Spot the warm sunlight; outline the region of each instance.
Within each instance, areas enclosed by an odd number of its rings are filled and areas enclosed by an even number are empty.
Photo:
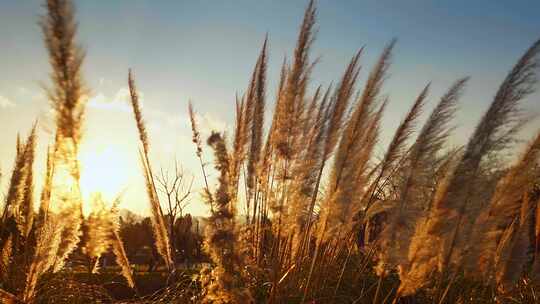
[[[325,1],[166,1],[0,0],[0,299],[0,303],[26,304],[115,303],[152,304],[325,304],[540,303],[540,121],[530,114],[540,112],[540,0],[439,1]],[[36,82],[45,88],[35,91]]]
[[[125,157],[130,153],[125,153],[120,145],[112,145],[97,147],[89,145],[83,145],[79,157],[81,169],[81,174],[80,185],[84,203],[83,204],[84,213],[87,214],[90,205],[88,203],[92,193],[100,192],[106,200],[110,201],[127,189],[133,177],[137,175],[139,168],[129,157]]]

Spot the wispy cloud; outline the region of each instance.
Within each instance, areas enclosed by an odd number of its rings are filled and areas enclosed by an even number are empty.
[[[6,97],[0,95],[0,108],[10,108],[15,107],[15,103]]]
[[[102,93],[99,93],[93,96],[88,99],[88,106],[94,108],[106,110],[120,111],[125,112],[130,112],[131,110],[129,89],[126,87],[122,87],[112,96],[108,96]],[[144,93],[138,92],[141,105],[143,108],[144,100]]]
[[[200,114],[196,114],[196,119],[200,122],[201,130],[204,133],[210,134],[212,130],[213,131],[216,131],[221,132],[227,129],[227,125],[226,122],[210,113],[206,112],[207,113]]]

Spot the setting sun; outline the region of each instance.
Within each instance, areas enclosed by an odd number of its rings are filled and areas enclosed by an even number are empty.
[[[96,148],[90,145],[83,145],[79,156],[81,173],[80,186],[83,197],[83,209],[86,214],[89,206],[88,202],[93,193],[101,193],[105,199],[110,201],[127,189],[134,176],[137,176],[139,168],[135,162],[125,155],[130,155],[122,150],[120,146],[109,145]]]

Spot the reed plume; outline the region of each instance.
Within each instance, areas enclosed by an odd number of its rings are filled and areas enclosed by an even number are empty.
[[[38,213],[38,217],[36,223],[36,227],[41,227],[45,222],[47,220],[47,216],[49,212],[50,203],[51,195],[52,179],[54,168],[54,154],[53,156],[54,151],[49,147],[47,147],[46,167],[45,174],[44,182],[41,191],[39,208]]]
[[[10,262],[12,257],[13,245],[12,241],[14,236],[10,234],[3,243],[1,252],[0,269],[0,274],[2,278],[2,279],[7,280],[9,275],[9,270]]]
[[[19,225],[22,236],[27,239],[30,237],[30,233],[33,225],[34,217],[34,179],[33,168],[35,156],[35,149],[37,137],[36,136],[36,128],[37,124],[35,124],[25,144],[23,157],[25,158],[24,176],[24,193],[21,207]]]
[[[104,201],[101,195],[98,193],[93,195],[92,200],[92,210],[85,222],[88,230],[86,243],[83,249],[84,249],[85,254],[89,256],[93,264],[92,273],[97,273],[99,270],[99,260],[102,254],[106,252],[110,245],[109,240],[109,235],[112,229],[112,223],[111,212],[106,206]]]
[[[40,199],[40,206],[37,218],[35,222],[36,230],[36,243],[33,256],[27,274],[25,287],[22,298],[26,301],[31,301],[35,296],[37,283],[40,276],[51,268],[55,261],[55,255],[61,240],[60,232],[62,231],[63,223],[57,218],[57,214],[49,214],[49,206],[51,198],[51,194],[53,171],[54,167],[53,156],[54,151],[48,148],[45,177]]]
[[[410,299],[419,302],[455,302],[510,301],[526,303],[537,300],[535,292],[540,266],[540,212],[539,167],[540,132],[514,165],[508,169],[499,154],[513,143],[525,120],[519,102],[532,93],[539,61],[540,41],[535,42],[506,77],[464,149],[445,149],[458,102],[468,78],[459,79],[445,93],[412,142],[430,85],[422,90],[396,130],[380,160],[374,156],[382,127],[382,118],[389,99],[382,94],[396,40],[389,41],[373,67],[364,86],[357,91],[363,48],[352,56],[337,85],[311,87],[311,78],[316,62],[310,55],[315,36],[316,5],[311,0],[305,11],[291,60],[283,59],[270,129],[265,133],[265,113],[267,105],[268,34],[265,38],[244,95],[236,97],[235,130],[230,149],[224,133],[213,132],[206,142],[214,152],[217,185],[211,189],[203,156],[203,143],[191,101],[189,111],[195,147],[204,180],[203,201],[210,206],[203,247],[211,261],[187,289],[181,279],[176,287],[171,285],[148,300],[160,302],[247,303],[370,302],[409,302],[401,297],[412,295],[433,280],[433,285]],[[78,246],[83,221],[78,158],[87,91],[81,76],[84,53],[75,41],[77,29],[71,0],[44,0],[47,13],[40,21],[51,66],[52,85],[47,92],[55,115],[56,128],[54,144],[47,155],[47,166],[37,217],[33,211],[36,125],[27,139],[17,138],[15,162],[0,222],[0,301],[33,303],[46,301],[41,293],[55,293],[74,302],[74,294],[92,288],[58,273]],[[172,276],[176,269],[173,241],[183,237],[167,230],[150,160],[150,143],[133,74],[129,70],[128,81],[132,109],[138,133],[140,159],[151,213],[150,217],[155,246],[170,273],[166,283],[185,275]],[[128,285],[135,289],[134,277],[120,233],[118,198],[109,210],[101,197],[93,197],[96,206],[87,220],[88,238],[82,249],[92,260],[97,271],[99,257],[111,249]],[[236,211],[242,197],[239,189],[245,190],[246,214]],[[50,289],[49,275],[65,286]],[[402,283],[397,290],[393,273],[396,269]],[[183,253],[192,253],[192,247],[187,245]],[[236,219],[245,215],[246,222]]]
[[[324,139],[322,154],[320,161],[314,163],[318,168],[310,199],[306,222],[308,226],[304,234],[304,240],[311,231],[311,220],[315,205],[318,196],[319,188],[324,168],[328,159],[333,152],[338,142],[338,137],[342,129],[344,117],[349,105],[353,93],[355,89],[356,82],[360,71],[359,59],[363,51],[362,47],[350,61],[335,91],[334,95],[330,104],[325,108],[326,103],[330,89],[329,87],[327,92],[323,98],[319,112],[318,118],[313,125],[318,126],[320,131],[317,135],[317,139]],[[326,121],[320,118],[324,108]],[[326,125],[321,123],[326,122]]]
[[[538,202],[530,201],[529,195],[524,195],[521,201],[521,214],[515,220],[508,230],[508,237],[503,237],[497,249],[495,260],[495,269],[496,267],[495,278],[499,293],[503,295],[515,290],[519,281],[527,272],[527,266],[529,259],[528,255],[529,253],[531,230],[534,228],[530,224],[530,219],[533,215],[529,206]]]
[[[33,221],[33,197],[28,196],[33,192],[33,168],[36,136],[35,135],[35,124],[25,142],[18,139],[14,168],[8,189],[8,194],[4,205],[1,226],[1,236],[0,240],[1,256],[0,278],[3,283],[3,287],[18,295],[24,287],[24,277],[28,266],[27,262],[31,254],[30,249],[33,241],[33,237],[30,233]]]
[[[88,238],[83,251],[90,257],[93,264],[92,270],[93,274],[99,272],[99,258],[111,247],[116,259],[116,263],[121,267],[121,272],[130,287],[134,289],[135,285],[130,264],[125,251],[122,239],[119,237],[120,226],[118,210],[118,205],[120,201],[120,196],[114,200],[111,208],[107,207],[105,202],[100,194],[98,193],[93,195],[93,209],[86,222],[88,229]]]
[[[258,174],[256,171],[259,166],[261,155],[263,136],[266,84],[267,54],[268,36],[264,41],[263,46],[255,67],[250,87],[246,96],[246,122],[251,124],[244,127],[249,137],[249,147],[247,163],[247,173],[246,182],[249,192],[247,199],[248,213],[250,200],[253,198],[256,184],[256,178]],[[257,200],[254,199],[253,212],[253,220],[257,211]]]
[[[475,177],[484,156],[501,150],[506,147],[521,124],[519,102],[528,95],[532,93],[535,80],[535,70],[539,64],[537,56],[540,51],[540,41],[537,41],[527,50],[507,76],[501,85],[492,103],[475,130],[467,145],[466,149],[453,174],[438,189],[433,201],[433,208],[429,220],[418,227],[412,241],[411,248],[425,247],[431,250],[412,251],[409,257],[411,264],[410,274],[414,274],[416,285],[403,293],[411,293],[425,284],[433,270],[446,271],[450,263],[460,266],[472,224],[478,214],[480,205],[470,205],[470,198],[474,187]]]
[[[313,27],[315,23],[316,8],[313,0],[312,0],[306,9],[294,53],[294,58],[292,65],[284,78],[284,82],[281,89],[282,93],[278,97],[279,100],[276,104],[275,121],[276,135],[273,139],[277,151],[280,156],[285,159],[293,159],[297,148],[298,140],[301,134],[300,127],[300,121],[304,113],[304,98],[305,88],[314,64],[309,61],[309,52],[315,37],[315,35]]]
[[[423,107],[429,90],[429,85],[427,85],[418,96],[405,117],[398,127],[380,164],[378,165],[379,173],[371,183],[367,191],[363,195],[362,200],[362,204],[366,209],[366,213],[371,213],[370,209],[377,191],[384,187],[393,170],[396,165],[397,160],[401,159],[405,156],[406,144],[412,134],[418,118],[421,113]]]
[[[48,14],[42,18],[41,25],[52,69],[51,76],[53,85],[48,91],[48,95],[56,115],[56,131],[54,161],[55,172],[52,178],[51,195],[51,204],[56,212],[64,216],[65,222],[60,233],[61,240],[56,253],[57,258],[53,270],[57,271],[62,268],[64,261],[76,247],[79,242],[81,233],[80,229],[82,220],[82,202],[79,185],[78,145],[82,136],[81,128],[85,111],[85,99],[86,89],[81,78],[81,68],[85,54],[75,41],[77,29],[72,2],[67,0],[47,0],[45,4]]]
[[[62,236],[57,233],[62,230],[66,224],[61,223],[60,219],[56,218],[59,215],[51,214],[38,230],[39,232],[36,245],[29,269],[27,273],[23,298],[26,301],[31,301],[36,295],[36,290],[38,281],[42,275],[54,267],[57,260],[56,252],[60,245]]]
[[[456,81],[442,97],[426,121],[405,160],[407,165],[403,167],[404,172],[401,184],[397,191],[397,197],[388,210],[389,218],[379,238],[379,263],[377,267],[380,273],[398,266],[401,277],[402,286],[407,284],[408,250],[416,223],[423,217],[425,208],[421,203],[422,199],[421,190],[428,186],[431,175],[429,171],[451,130],[449,124],[454,116],[459,98],[468,78],[463,78]]]
[[[137,92],[134,79],[130,69],[128,76],[128,82],[132,107],[137,127],[142,148],[139,152],[146,184],[146,188],[151,211],[151,219],[153,231],[156,242],[156,246],[159,253],[163,259],[168,270],[173,272],[174,266],[169,237],[165,223],[163,212],[161,207],[156,189],[154,178],[149,158],[149,141],[141,111]]]
[[[289,196],[290,213],[287,225],[292,228],[289,235],[292,239],[293,255],[297,254],[301,255],[303,247],[313,216],[312,214],[316,199],[316,192],[318,192],[320,167],[324,166],[323,162],[324,144],[326,137],[327,124],[329,118],[327,105],[329,100],[330,88],[327,89],[325,94],[321,98],[321,88],[319,87],[315,92],[311,103],[317,106],[317,111],[313,110],[312,118],[306,120],[312,120],[304,128],[308,134],[305,136],[307,141],[298,161],[293,169],[293,181]]]
[[[57,247],[56,259],[53,265],[53,271],[56,272],[60,271],[64,266],[66,260],[69,256],[76,248],[80,240],[82,234],[81,229],[83,218],[81,207],[76,205],[72,205],[67,207],[63,207],[61,211],[57,216],[55,220],[60,220],[61,218],[63,222],[60,226],[62,229],[60,236],[60,241]]]
[[[260,166],[260,172],[261,177],[268,176],[271,165],[271,161],[277,149],[277,145],[278,139],[279,134],[277,126],[278,126],[278,122],[284,118],[280,117],[284,114],[277,110],[283,108],[284,98],[283,99],[285,85],[287,81],[287,76],[289,72],[289,67],[287,62],[287,58],[285,57],[282,63],[279,82],[277,92],[276,102],[269,131],[266,140],[262,154],[263,156]],[[261,183],[266,187],[268,182],[265,178],[261,178]]]
[[[386,76],[390,63],[392,51],[397,41],[393,40],[385,47],[376,64],[371,71],[362,93],[359,98],[351,116],[348,121],[343,132],[336,152],[330,185],[333,192],[337,189],[344,178],[343,176],[347,161],[354,155],[359,146],[354,144],[364,135],[365,127],[369,122],[369,118],[373,111],[373,107],[378,97]]]
[[[372,183],[368,191],[364,194],[364,198],[367,209],[367,214],[373,214],[369,207],[376,205],[371,203],[378,187],[384,187],[385,178],[388,178],[389,172],[395,165],[396,160],[404,157],[404,152],[406,143],[414,130],[415,125],[424,105],[425,100],[427,96],[429,88],[429,83],[421,92],[418,96],[407,114],[398,127],[383,159],[380,164],[380,173]],[[398,264],[393,261],[399,253],[395,251],[390,252],[391,243],[396,242],[396,237],[395,233],[390,233],[396,229],[393,225],[402,226],[404,218],[398,215],[402,208],[400,202],[393,202],[399,209],[392,212],[394,216],[399,217],[391,221],[387,226],[386,232],[391,234],[386,236],[383,229],[383,236],[380,236],[379,263],[378,267],[380,276],[383,274],[387,263],[391,268]],[[383,183],[380,186],[379,184],[382,179]],[[367,217],[366,221],[371,220]],[[397,255],[390,256],[395,253]]]
[[[359,182],[366,170],[374,145],[377,140],[378,126],[381,115],[374,114],[373,108],[382,86],[390,63],[391,53],[395,43],[394,39],[386,46],[369,76],[362,93],[359,98],[351,116],[347,122],[338,145],[329,181],[329,190],[323,206],[324,217],[328,224],[329,234],[335,236],[344,228],[351,225],[354,213],[353,206],[353,200],[362,186]]]
[[[334,149],[338,142],[338,136],[342,128],[344,117],[349,107],[349,104],[356,87],[356,84],[361,68],[359,64],[360,56],[362,55],[364,48],[361,48],[350,61],[343,75],[339,84],[336,89],[329,111],[329,118],[326,138],[324,146],[324,158],[327,159]]]
[[[143,119],[139,101],[139,98],[135,84],[135,81],[131,69],[129,69],[128,74],[128,83],[130,95],[130,99],[138,132],[140,141],[142,145],[144,154],[149,154],[149,142],[144,120]]]
[[[478,219],[473,232],[472,240],[476,246],[475,250],[472,250],[470,257],[470,273],[476,275],[483,274],[484,278],[488,280],[493,278],[494,274],[492,271],[498,268],[493,268],[496,258],[497,248],[502,245],[502,240],[504,233],[514,225],[516,232],[526,229],[529,224],[525,219],[530,216],[528,208],[523,209],[529,202],[528,194],[534,186],[534,184],[540,176],[537,165],[540,148],[540,134],[539,132],[517,163],[508,171],[504,177],[500,179],[497,185],[488,207]],[[524,253],[528,252],[523,245]],[[521,216],[522,211],[527,213]],[[515,266],[511,266],[511,268],[520,268]],[[523,261],[527,261],[526,257]]]
[[[239,254],[238,248],[235,248],[238,238],[235,221],[235,213],[234,202],[231,201],[230,188],[229,156],[224,138],[219,133],[213,132],[208,139],[207,143],[213,149],[216,158],[215,163],[215,168],[220,174],[218,182],[218,186],[215,192],[214,208],[211,213],[206,231],[206,239],[205,248],[215,265],[210,275],[203,275],[203,282],[205,289],[205,295],[203,303],[252,303],[250,292],[244,285],[242,278],[243,267],[242,264],[242,258]]]
[[[200,133],[195,115],[195,113],[191,102],[189,102],[188,109],[192,131],[192,141],[196,148],[196,153],[201,169],[205,185],[203,189],[203,195],[206,201],[209,205],[212,213],[214,210],[214,198],[209,186],[208,180],[202,154],[203,151],[201,138],[200,137]],[[238,168],[235,168],[235,174],[237,169],[239,170],[240,164],[238,164]],[[245,128],[242,132],[246,132]],[[237,136],[245,136],[239,134]]]
[[[45,0],[45,6],[47,10],[47,15],[43,17],[40,24],[45,38],[45,43],[49,56],[49,61],[52,68],[51,77],[54,86],[48,91],[48,96],[56,113],[56,123],[58,136],[62,138],[71,138],[77,142],[81,139],[81,127],[85,110],[85,102],[83,97],[87,91],[83,83],[81,76],[81,69],[84,58],[84,52],[80,46],[75,42],[75,37],[77,33],[77,25],[75,21],[73,3],[69,0]]]
[[[246,155],[246,147],[248,140],[246,121],[247,111],[246,113],[245,99],[243,96],[240,100],[237,95],[236,100],[236,113],[233,144],[232,148],[233,152],[231,156],[231,166],[230,171],[231,173],[232,191],[231,195],[235,198],[237,197],[238,187],[240,176],[241,167],[244,162]]]
[[[33,167],[35,155],[36,135],[36,126],[35,124],[25,142],[21,142],[18,138],[17,150],[14,167],[12,173],[4,207],[2,223],[3,223],[2,238],[3,242],[10,233],[10,229],[6,229],[9,225],[9,221],[16,223],[17,234],[26,239],[29,235],[33,222],[33,191],[34,187],[33,180]]]
[[[120,236],[120,229],[119,212],[118,208],[119,198],[116,198],[111,209],[109,212],[110,214],[110,222],[109,224],[111,229],[109,232],[109,241],[111,244],[112,250],[115,256],[116,262],[121,268],[121,273],[124,277],[131,288],[135,288],[135,281],[133,277],[133,272],[126,253],[125,251],[124,244]]]

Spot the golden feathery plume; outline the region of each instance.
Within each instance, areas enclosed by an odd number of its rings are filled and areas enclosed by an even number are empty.
[[[363,196],[362,205],[366,206],[367,212],[369,212],[369,208],[372,204],[375,193],[380,186],[380,181],[384,184],[396,163],[396,161],[404,156],[407,141],[411,136],[419,116],[423,108],[425,100],[427,96],[429,88],[429,83],[419,95],[403,120],[398,127],[390,143],[382,160],[379,165],[379,173]]]
[[[533,85],[536,81],[535,70],[538,66],[538,53],[540,53],[540,41],[536,41],[525,53],[503,81],[492,103],[475,130],[453,174],[442,184],[438,187],[437,192],[433,199],[433,207],[429,220],[418,227],[411,244],[411,250],[409,258],[411,265],[409,273],[416,283],[401,293],[410,294],[426,284],[433,270],[446,271],[450,265],[461,265],[469,234],[481,206],[469,205],[471,195],[474,190],[475,177],[483,157],[491,153],[499,151],[507,145],[522,124],[519,108],[519,102],[533,91]],[[417,251],[413,249],[422,247],[431,249]]]
[[[102,254],[106,252],[110,245],[108,236],[112,228],[111,225],[110,212],[105,203],[100,193],[92,195],[92,210],[85,223],[88,228],[87,238],[85,246],[83,248],[83,252],[90,257],[94,265],[91,273],[98,273],[99,260]]]
[[[361,200],[360,205],[365,211],[364,217],[358,220],[365,222],[365,241],[370,242],[379,236],[372,234],[371,226],[374,216],[385,210],[385,207],[374,205],[376,193],[384,188],[391,177],[393,171],[396,171],[396,162],[405,156],[406,144],[412,133],[416,124],[417,119],[421,112],[429,89],[429,83],[421,92],[418,96],[405,117],[398,127],[381,162],[377,166],[379,173],[371,182],[367,189],[363,194]],[[377,203],[383,205],[387,202],[378,199]],[[384,260],[384,254],[380,257]],[[402,165],[399,162],[397,166]],[[378,267],[379,271],[382,268]]]
[[[304,95],[306,86],[314,64],[309,62],[309,51],[315,38],[314,27],[315,22],[316,8],[313,0],[311,1],[306,9],[294,53],[294,59],[291,66],[282,89],[283,94],[278,95],[278,100],[275,111],[276,118],[274,127],[277,133],[273,140],[278,153],[283,159],[292,159],[296,149],[297,141],[301,133],[299,120],[300,121],[304,111]]]
[[[49,61],[52,68],[51,77],[53,81],[53,87],[48,91],[48,96],[56,113],[57,132],[59,136],[73,139],[79,142],[82,121],[85,111],[85,102],[83,98],[86,92],[81,76],[81,68],[84,58],[84,51],[76,44],[75,39],[77,28],[72,1],[68,0],[45,0],[45,6],[47,10],[47,15],[42,18],[41,25],[44,36],[45,44],[49,54]]]
[[[24,149],[25,166],[24,167],[24,193],[21,207],[20,218],[20,230],[25,239],[29,236],[34,220],[34,197],[33,167],[35,155],[36,137],[36,129],[37,125],[36,123],[26,141]]]
[[[35,150],[36,134],[36,125],[34,125],[26,141],[22,142],[18,138],[17,147],[17,152],[13,171],[11,177],[3,213],[2,238],[2,245],[9,234],[14,232],[7,229],[11,218],[16,224],[16,229],[20,235],[26,238],[32,226],[33,218],[33,167]]]
[[[81,69],[84,57],[84,53],[75,41],[77,26],[74,16],[74,10],[72,2],[68,0],[45,0],[45,6],[48,13],[42,18],[41,25],[52,70],[51,75],[53,86],[48,90],[48,95],[56,115],[56,136],[53,159],[55,172],[52,178],[51,195],[51,205],[55,211],[65,218],[62,229],[59,233],[61,239],[56,254],[56,260],[54,264],[54,272],[62,268],[64,261],[76,247],[80,239],[82,216],[82,200],[79,185],[78,147],[82,136],[81,128],[85,111],[85,98],[86,90],[82,80]]]
[[[205,164],[202,157],[202,144],[200,136],[200,133],[195,115],[195,113],[191,102],[189,102],[188,110],[192,129],[192,141],[195,145],[196,149],[196,154],[199,160],[200,165],[204,181],[205,183],[204,194],[210,206],[212,212],[214,207],[214,199],[210,189],[205,168]]]
[[[413,234],[416,223],[422,214],[422,206],[416,201],[420,199],[418,192],[425,185],[426,171],[429,166],[429,162],[433,160],[441,148],[450,131],[449,124],[455,113],[457,101],[468,78],[462,78],[455,82],[441,99],[430,115],[419,134],[406,160],[408,165],[405,169],[404,180],[400,187],[396,203],[392,202],[387,211],[390,217],[379,238],[379,263],[377,267],[380,275],[398,265],[403,286],[407,282],[406,273],[408,266],[408,247]]]
[[[475,244],[468,258],[469,271],[476,276],[482,276],[487,280],[494,274],[491,273],[496,257],[496,249],[500,244],[504,233],[520,215],[521,209],[526,201],[524,195],[532,189],[536,181],[540,176],[537,166],[540,149],[540,133],[538,133],[518,162],[499,181],[492,197],[488,208],[479,217],[475,225],[471,240]],[[528,225],[528,223],[520,221],[518,226]]]
[[[335,191],[328,193],[323,204],[323,216],[325,224],[321,226],[322,230],[318,233],[322,239],[326,235],[332,238],[339,239],[344,238],[346,234],[352,227],[354,218],[359,211],[361,206],[353,203],[366,179],[366,174],[369,162],[375,145],[378,139],[381,119],[387,104],[387,98],[376,111],[367,117],[368,121],[366,128],[367,131],[362,136],[355,144],[355,153],[351,154],[347,167],[342,171],[344,177]]]
[[[340,83],[336,89],[335,95],[329,111],[330,115],[324,151],[325,158],[329,157],[338,142],[338,135],[342,127],[344,117],[353,93],[354,93],[356,83],[360,70],[359,60],[364,48],[361,48],[351,60],[342,77]]]
[[[4,243],[3,242],[2,248],[0,254],[1,254],[0,259],[0,275],[4,277],[8,275],[9,268],[11,259],[12,258],[13,244],[12,239],[13,241],[13,236],[14,235],[10,234],[9,235]]]
[[[205,248],[215,265],[211,273],[210,278],[206,279],[204,274],[202,282],[206,292],[204,296],[203,303],[216,303],[213,301],[218,301],[224,303],[252,303],[250,291],[245,287],[242,279],[243,267],[243,262],[238,250],[235,246],[237,242],[238,238],[235,225],[235,213],[229,190],[230,190],[229,154],[228,154],[224,138],[219,133],[213,132],[206,143],[213,148],[215,156],[215,169],[220,172],[218,187],[215,194],[215,203],[210,216],[206,230],[206,237]],[[211,203],[208,199],[206,203]]]
[[[369,124],[378,124],[376,117],[381,115],[384,106],[380,108],[379,115],[373,115],[373,105],[378,97],[385,78],[390,62],[392,50],[396,40],[392,40],[385,48],[368,78],[363,91],[351,116],[347,122],[341,136],[330,175],[329,184],[329,190],[323,204],[324,218],[328,225],[322,225],[323,230],[327,228],[332,231],[329,235],[341,237],[336,235],[336,229],[340,231],[350,224],[349,222],[353,217],[351,207],[358,190],[361,186],[359,182],[365,170],[371,154],[371,142],[378,140],[372,136],[378,133],[378,126]]]
[[[298,161],[294,169],[294,179],[290,203],[291,207],[290,222],[290,227],[295,227],[292,230],[293,234],[299,234],[307,228],[308,221],[312,218],[310,215],[313,211],[310,206],[311,198],[315,190],[319,171],[322,162],[323,148],[325,137],[326,124],[328,120],[328,115],[325,115],[326,107],[330,90],[327,90],[325,95],[321,98],[321,91],[319,87],[312,98],[312,102],[316,105],[321,101],[318,107],[319,108],[310,126],[304,128],[306,131],[306,142],[301,161]],[[299,239],[293,236],[294,247]]]
[[[23,294],[23,300],[29,301],[34,298],[36,285],[39,277],[51,267],[55,260],[55,255],[60,242],[60,234],[62,226],[54,214],[49,214],[49,206],[51,198],[51,193],[53,170],[54,166],[53,161],[53,150],[48,148],[46,165],[45,179],[41,194],[39,211],[37,219],[35,222],[36,228],[36,244],[33,256],[27,274],[25,288]]]
[[[267,44],[268,38],[266,37],[260,54],[257,62],[255,75],[254,88],[255,94],[250,97],[249,93],[247,103],[250,104],[249,98],[253,99],[253,112],[247,115],[251,117],[250,136],[249,156],[247,164],[247,185],[251,190],[254,186],[254,180],[256,176],[255,170],[257,167],[260,159],[262,143],[264,121],[266,76],[267,62]]]
[[[130,98],[134,115],[138,131],[140,141],[143,147],[144,153],[147,154],[149,153],[149,144],[148,137],[144,121],[142,115],[139,99],[133,76],[131,69],[129,69],[128,74],[128,87],[129,85]]]
[[[117,264],[121,267],[121,272],[128,284],[131,288],[135,288],[135,282],[133,276],[133,272],[125,251],[124,245],[122,240],[120,236],[120,229],[119,212],[118,208],[119,198],[117,198],[113,203],[112,209],[110,211],[110,221],[109,225],[111,226],[110,237],[109,243],[111,243],[112,249],[116,259]]]
[[[369,118],[373,110],[373,106],[379,94],[385,79],[385,76],[390,64],[392,50],[397,40],[392,40],[384,49],[375,66],[371,72],[356,106],[343,131],[341,137],[337,150],[331,175],[330,190],[336,192],[343,178],[343,170],[351,163],[349,158],[354,154],[358,148],[357,142],[364,136],[364,131],[369,129],[365,128],[369,122]]]
[[[324,139],[324,149],[322,152],[320,163],[313,163],[319,167],[315,179],[308,210],[306,222],[310,225],[312,214],[316,203],[319,190],[319,186],[325,165],[327,160],[333,151],[338,141],[338,135],[342,128],[343,120],[344,116],[353,93],[355,89],[356,82],[360,71],[359,59],[363,51],[362,47],[351,60],[344,73],[336,90],[332,101],[325,110],[325,117],[327,121],[320,129],[318,139]],[[329,87],[321,105],[324,107],[330,91]],[[321,124],[322,120],[318,119],[314,126]],[[305,238],[310,230],[308,225],[308,229],[305,230]],[[319,114],[324,113],[320,109]]]
[[[38,213],[37,224],[36,222],[37,227],[41,227],[46,220],[47,216],[49,212],[49,208],[51,196],[51,192],[53,171],[54,166],[53,159],[53,150],[49,147],[47,147],[46,169],[45,174],[45,178],[43,186],[41,192],[39,209]]]
[[[233,143],[233,151],[231,157],[231,166],[230,170],[231,174],[231,195],[235,198],[237,197],[238,185],[240,177],[240,170],[243,163],[245,159],[246,153],[246,145],[248,140],[248,136],[246,126],[246,112],[245,99],[243,96],[240,100],[237,95],[236,100],[236,106],[235,127]]]
[[[172,271],[174,266],[168,232],[166,227],[163,213],[155,186],[154,177],[149,159],[149,142],[144,121],[143,119],[137,92],[133,75],[130,69],[128,76],[128,82],[131,98],[131,103],[137,127],[139,133],[139,137],[142,147],[142,151],[139,151],[146,184],[146,188],[152,216],[151,219],[153,231],[156,242],[156,246],[159,253],[163,259],[168,270]]]
[[[533,227],[530,223],[530,219],[533,215],[531,212],[531,204],[536,204],[536,202],[531,202],[528,195],[524,194],[521,199],[521,214],[514,219],[514,223],[508,229],[509,232],[508,237],[503,237],[498,246],[494,263],[495,273],[495,277],[499,293],[503,294],[510,291],[514,290],[518,282],[525,273],[525,267],[528,262],[528,251],[530,244],[530,237]],[[532,276],[534,279],[534,272]]]

